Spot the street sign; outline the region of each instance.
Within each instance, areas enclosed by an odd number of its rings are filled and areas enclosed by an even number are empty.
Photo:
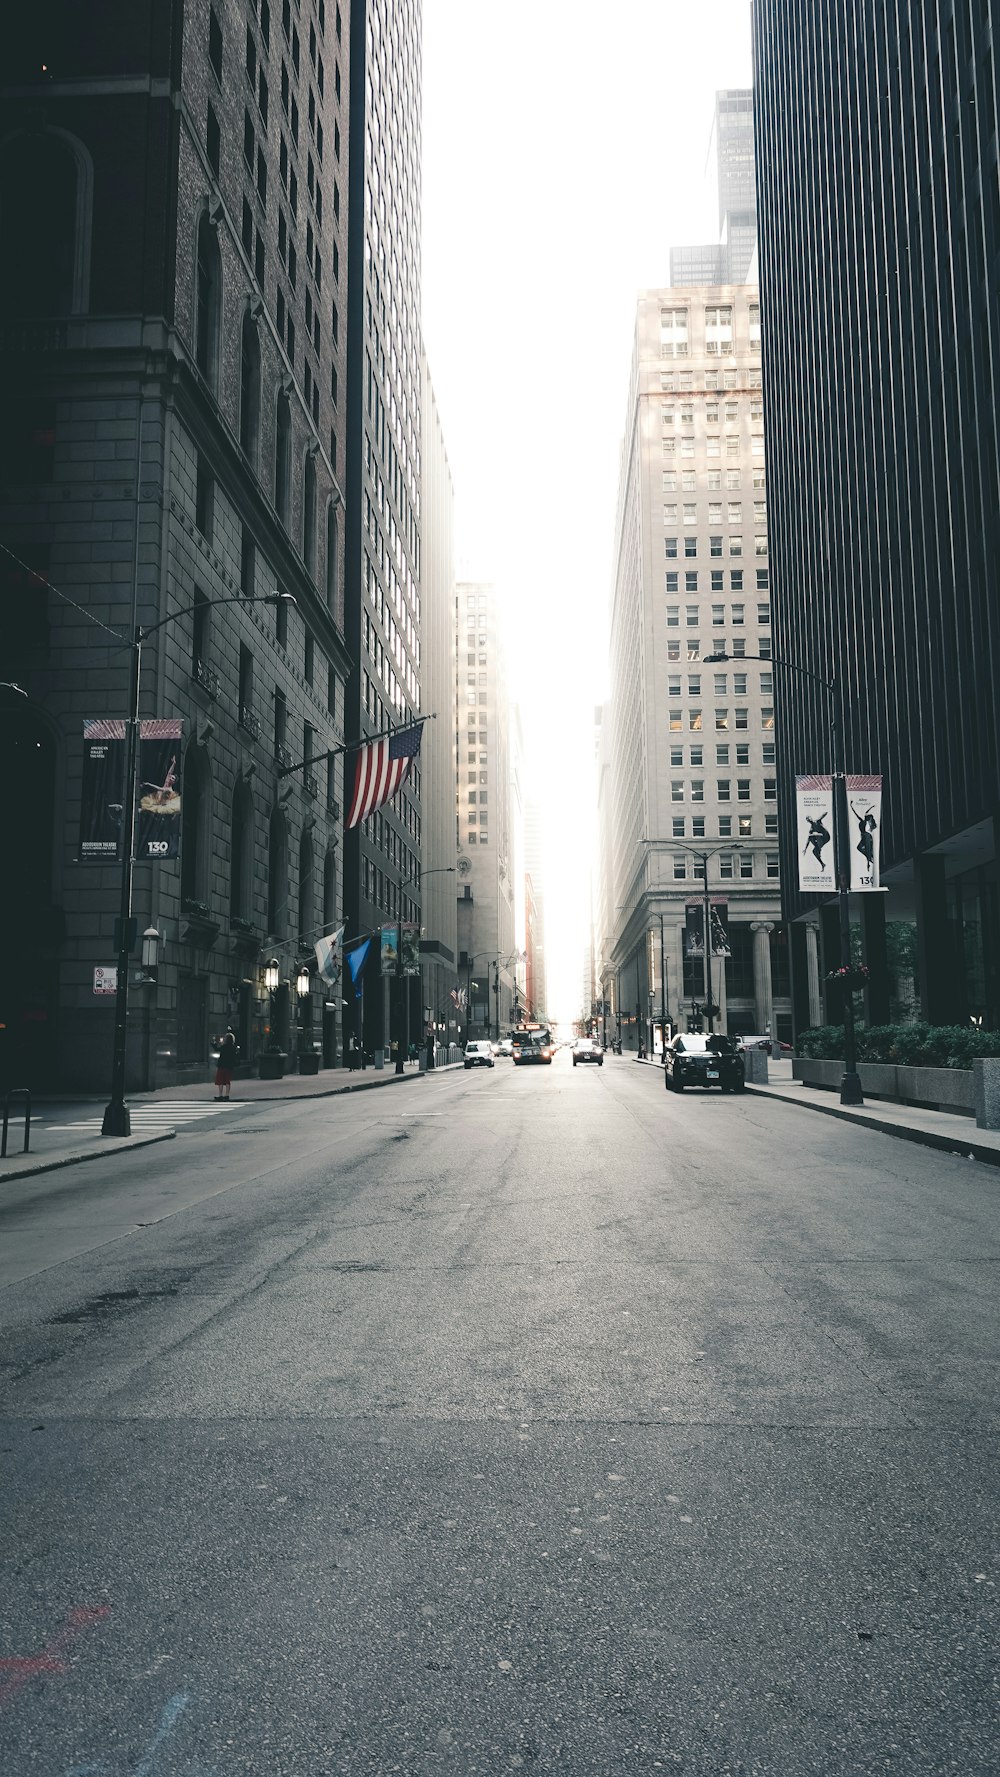
[[[93,993],[97,996],[114,996],[117,992],[117,966],[95,966],[93,973]]]

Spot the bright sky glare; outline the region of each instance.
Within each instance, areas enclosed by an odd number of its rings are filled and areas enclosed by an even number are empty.
[[[614,7],[562,0],[511,0],[501,9],[477,0],[423,0],[423,313],[425,341],[455,484],[459,575],[496,581],[505,601],[511,695],[522,705],[527,793],[544,808],[548,841],[545,888],[550,1015],[572,1019],[580,1009],[594,826],[593,713],[608,691],[608,615],[619,454],[638,291],[667,284],[670,245],[718,238],[715,172],[709,153],[715,91],[750,84],[750,0],[717,0],[708,8],[683,0],[622,0]]]

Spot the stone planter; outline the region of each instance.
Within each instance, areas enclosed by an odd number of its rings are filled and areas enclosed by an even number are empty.
[[[288,1057],[285,1052],[278,1050],[265,1050],[259,1057],[259,1079],[264,1080],[278,1080],[284,1077]]]
[[[858,1071],[864,1096],[961,1114],[974,1114],[973,1071],[941,1068],[902,1067],[886,1063],[859,1063]],[[838,1091],[845,1067],[841,1060],[821,1060],[797,1057],[793,1061],[793,1077],[803,1084]],[[999,1066],[988,1061],[987,1066]]]
[[[1000,1129],[1000,1058],[976,1058],[973,1062],[974,1109],[977,1127],[989,1129]]]
[[[301,1053],[298,1059],[298,1071],[301,1075],[316,1076],[320,1069],[320,1056],[314,1052]]]

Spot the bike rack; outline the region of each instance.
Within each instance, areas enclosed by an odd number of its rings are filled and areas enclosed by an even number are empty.
[[[23,1152],[28,1154],[30,1143],[31,1104],[31,1091],[27,1088],[9,1088],[3,1095],[2,1137],[0,1137],[0,1158],[6,1157],[8,1141],[8,1125],[12,1099],[24,1099],[24,1141]]]

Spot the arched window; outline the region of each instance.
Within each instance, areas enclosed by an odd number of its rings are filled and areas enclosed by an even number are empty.
[[[331,611],[337,612],[339,591],[339,531],[336,502],[331,501],[327,509],[326,570],[326,601]]]
[[[298,932],[301,938],[306,938],[311,934],[314,921],[314,855],[311,835],[308,829],[302,833],[299,850],[298,923]]]
[[[206,906],[209,902],[212,849],[211,797],[211,777],[204,749],[193,743],[187,750],[183,775],[181,854],[181,904],[196,903]]]
[[[323,922],[325,935],[330,935],[336,920],[336,850],[331,846],[324,857],[323,884]]]
[[[240,445],[252,466],[256,468],[258,459],[260,418],[261,356],[257,328],[250,314],[246,312],[243,317],[241,340],[240,403]]]
[[[291,436],[291,420],[289,404],[286,396],[282,393],[278,398],[276,414],[275,447],[275,473],[274,477],[275,509],[287,529],[290,500]]]
[[[230,918],[248,920],[252,918],[253,895],[253,800],[248,784],[240,779],[234,791],[232,811],[230,895]]]
[[[310,574],[315,576],[316,566],[316,508],[317,492],[315,459],[311,453],[306,456],[304,476],[303,513],[303,559]]]
[[[89,189],[84,191],[81,177],[86,150],[59,131],[43,131],[9,138],[0,151],[0,247],[8,273],[0,282],[0,310],[8,315],[53,316],[85,310],[89,229]]]
[[[278,808],[272,811],[269,830],[268,865],[268,935],[281,940],[287,935],[288,923],[288,843],[287,828],[284,816]]]
[[[221,257],[215,228],[206,212],[201,217],[198,229],[196,267],[195,354],[198,367],[213,392],[217,391],[222,307],[222,276]]]

